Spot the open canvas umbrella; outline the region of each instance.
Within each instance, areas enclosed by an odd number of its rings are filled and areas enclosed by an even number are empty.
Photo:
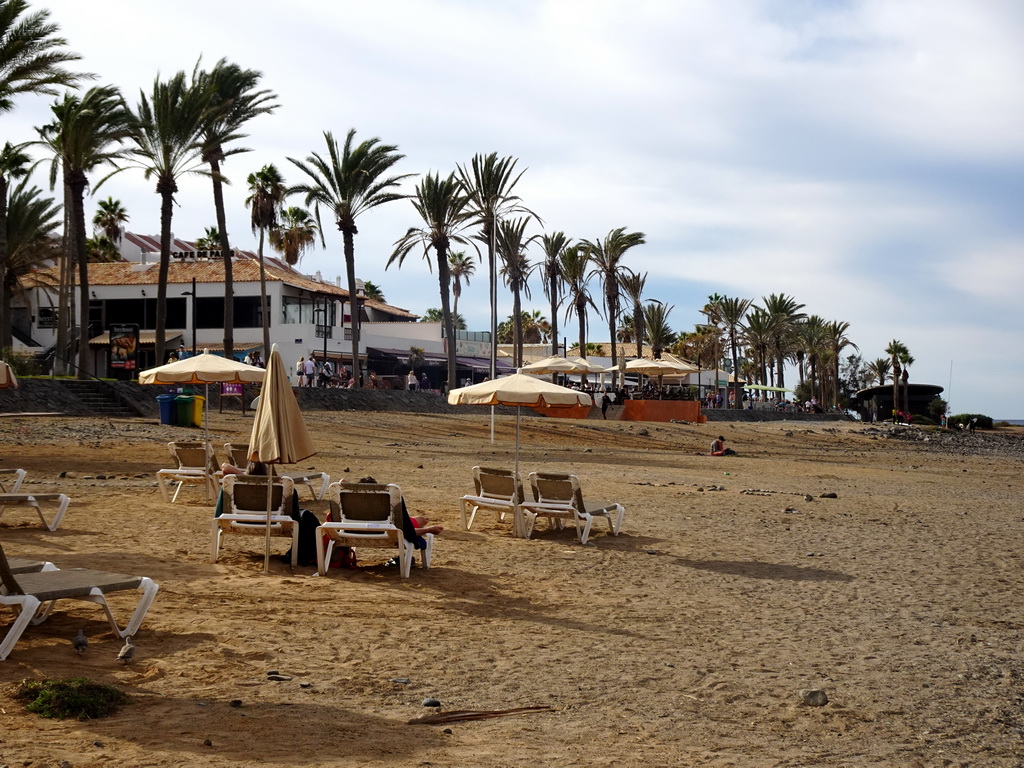
[[[7,362],[0,361],[0,389],[13,388],[18,388],[18,381],[13,371]]]
[[[206,385],[206,398],[204,402],[204,419],[205,441],[209,442],[208,422],[209,402],[208,389],[210,383],[242,383],[263,381],[265,373],[264,369],[212,354],[205,350],[202,354],[140,372],[138,379],[140,384],[177,385]]]
[[[558,373],[577,373],[581,372],[580,367],[576,362],[559,356],[551,356],[523,366],[519,370],[524,373],[539,375]]]
[[[507,376],[462,388],[451,390],[448,395],[448,403],[455,405],[481,405],[490,406],[497,405],[516,406],[515,472],[518,478],[519,466],[520,418],[520,408],[524,406],[549,408],[570,407],[579,405],[588,406],[592,405],[592,399],[588,394],[557,385],[521,372]]]
[[[269,572],[271,502],[274,464],[294,464],[317,452],[309,434],[288,378],[289,368],[283,363],[276,344],[272,348],[249,442],[249,461],[267,464],[269,468],[268,477],[267,514],[265,553],[265,572]]]

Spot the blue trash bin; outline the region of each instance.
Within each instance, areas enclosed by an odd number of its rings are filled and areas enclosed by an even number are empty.
[[[158,400],[160,412],[160,423],[166,425],[175,425],[175,412],[174,407],[175,395],[166,395],[158,395],[156,399]]]

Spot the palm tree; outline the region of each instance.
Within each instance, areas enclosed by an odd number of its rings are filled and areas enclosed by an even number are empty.
[[[718,315],[728,335],[731,351],[733,383],[733,407],[738,410],[743,408],[740,392],[740,372],[738,356],[738,346],[740,339],[743,320],[751,304],[751,300],[731,297],[723,297],[717,303],[717,309]]]
[[[219,250],[220,236],[219,229],[215,226],[205,228],[204,235],[195,242],[195,246],[197,250],[202,250],[206,251],[213,250]]]
[[[0,5],[0,114],[14,109],[14,98],[21,95],[58,95],[57,86],[73,88],[83,79],[90,76],[69,72],[62,65],[82,59],[79,55],[64,49],[68,41],[57,35],[60,26],[49,22],[50,12],[44,9],[24,16],[29,7],[26,0],[1,0]]]
[[[587,349],[586,338],[588,307],[597,308],[589,292],[588,285],[591,275],[589,269],[590,265],[586,250],[579,244],[566,246],[560,256],[560,271],[565,283],[567,304],[566,319],[572,313],[576,314],[579,324],[579,332],[578,347],[580,355],[585,358]]]
[[[651,347],[654,358],[660,359],[665,348],[673,344],[677,336],[668,324],[668,317],[674,307],[673,305],[666,305],[660,302],[651,302],[642,306],[642,311],[644,315],[644,326],[647,340]]]
[[[632,311],[632,316],[626,316],[623,320],[631,320],[633,330],[632,339],[636,344],[636,357],[643,357],[643,343],[645,336],[645,316],[642,295],[644,291],[647,277],[647,273],[639,274],[627,270],[619,279],[622,293],[629,299]]]
[[[454,317],[458,315],[458,304],[462,291],[462,283],[464,280],[467,287],[470,283],[470,278],[475,272],[475,263],[468,257],[464,251],[457,251],[449,254],[449,270],[452,280],[453,307],[452,312]]]
[[[885,349],[886,354],[890,355],[891,366],[893,381],[892,409],[893,411],[892,417],[895,424],[897,420],[896,412],[900,409],[899,386],[902,371],[901,363],[909,357],[909,351],[905,344],[898,340],[893,339]]]
[[[470,199],[469,207],[473,214],[475,223],[481,228],[477,238],[486,244],[490,300],[491,366],[490,374],[492,378],[496,375],[497,337],[497,274],[496,254],[497,220],[517,214],[535,215],[520,204],[520,197],[513,194],[513,190],[525,171],[515,174],[516,159],[510,157],[498,158],[497,153],[474,155],[468,168],[460,165],[456,170],[464,192]]]
[[[810,389],[811,397],[820,401],[822,399],[819,385],[818,368],[823,356],[829,352],[828,333],[824,319],[816,315],[811,315],[796,326],[796,333],[800,350],[808,363],[809,369]]]
[[[277,168],[272,164],[268,164],[256,172],[250,174],[247,179],[249,194],[246,203],[250,210],[251,231],[258,234],[258,257],[260,268],[261,307],[264,353],[269,356],[270,346],[269,326],[270,322],[270,309],[266,289],[264,253],[264,243],[266,232],[277,227],[278,216],[287,192],[284,180]]]
[[[95,214],[92,221],[95,230],[101,230],[104,235],[116,244],[120,243],[122,236],[122,227],[130,219],[120,200],[109,197],[105,200],[100,200]]]
[[[9,180],[25,177],[28,173],[29,156],[25,152],[26,144],[16,145],[6,142],[0,152],[0,286],[6,285],[7,273],[11,266],[11,261],[7,239],[8,226],[7,222],[8,212]],[[12,346],[11,314],[9,300],[9,294],[5,291],[0,291],[0,348],[8,348]]]
[[[903,391],[903,411],[909,415],[910,411],[909,398],[909,366],[915,363],[915,358],[908,352],[901,361],[902,367],[902,372],[901,379]]]
[[[805,305],[797,303],[793,297],[783,294],[772,294],[761,298],[768,316],[768,325],[771,338],[770,347],[776,365],[775,385],[785,388],[785,364],[792,352],[792,344],[795,326],[806,318],[806,314],[800,311]]]
[[[618,365],[615,326],[618,319],[621,293],[619,282],[626,269],[622,262],[625,253],[631,248],[646,243],[645,236],[642,232],[627,233],[624,226],[611,231],[603,240],[592,242],[583,239],[582,244],[587,250],[589,258],[593,265],[592,273],[600,277],[603,283],[604,306],[609,325],[609,337],[612,343],[612,386],[615,387],[618,373],[617,369]]]
[[[388,262],[388,267],[397,260],[399,268],[410,251],[420,244],[423,248],[423,258],[428,259],[430,248],[434,250],[437,266],[444,331],[446,340],[448,385],[449,390],[457,387],[456,370],[456,358],[457,348],[453,313],[450,306],[450,282],[449,252],[452,243],[467,244],[467,240],[461,233],[473,213],[468,209],[469,201],[453,173],[443,180],[439,174],[428,173],[417,186],[412,199],[413,205],[424,223],[423,227],[409,229],[395,245],[395,249]]]
[[[1,304],[10,307],[12,298],[21,289],[21,280],[48,260],[55,258],[60,251],[60,241],[54,236],[62,221],[61,206],[51,198],[42,197],[42,191],[37,187],[27,187],[29,179],[24,177],[8,194],[5,190],[0,206],[6,211],[4,230],[0,235],[4,238],[8,248],[8,260],[0,286]],[[10,315],[5,313],[4,318],[7,324],[7,333],[10,334]],[[11,346],[11,340],[7,339],[0,346],[6,348]]]
[[[774,326],[775,318],[764,309],[755,305],[749,309],[743,329],[743,337],[751,349],[756,375],[756,381],[760,384],[768,384],[766,372],[766,364],[769,368],[774,360],[769,360],[769,354],[774,338]]]
[[[278,226],[269,231],[269,241],[272,248],[283,255],[287,264],[293,266],[297,264],[304,253],[314,246],[319,232],[317,222],[307,210],[299,207],[291,206],[281,209]],[[369,297],[371,283],[364,283],[364,293]],[[382,293],[379,300],[384,301]]]
[[[150,97],[142,92],[136,115],[134,154],[147,179],[156,177],[156,192],[161,196],[161,245],[155,326],[156,330],[155,353],[157,362],[165,360],[167,283],[170,261],[172,216],[178,178],[185,174],[207,175],[201,168],[202,134],[209,100],[187,84],[185,72],[181,71],[166,81],[155,80]]]
[[[362,293],[364,299],[381,302],[385,302],[385,296],[381,287],[370,281],[364,281]]]
[[[540,310],[535,310],[529,311],[523,310],[521,314],[520,327],[521,325],[521,338],[523,343],[539,344],[547,341],[550,330],[550,324]]]
[[[514,366],[522,366],[523,360],[522,293],[526,294],[527,298],[532,298],[527,280],[533,269],[525,252],[531,243],[538,238],[536,234],[526,239],[525,231],[530,221],[530,216],[500,221],[497,232],[497,250],[502,262],[501,273],[505,283],[511,290],[513,297],[513,308]]]
[[[0,114],[13,110],[16,98],[23,95],[57,95],[57,86],[74,87],[86,76],[70,72],[62,65],[80,60],[80,56],[65,49],[67,41],[58,35],[59,27],[49,21],[50,12],[44,9],[30,14],[27,0],[0,0]],[[28,158],[24,151],[26,145],[13,145],[6,141],[0,153],[0,284],[3,284],[9,263],[6,241],[6,208],[10,180],[25,175]],[[11,347],[10,307],[4,300],[0,300],[0,346]]]
[[[885,381],[891,370],[891,361],[886,358],[880,358],[870,362],[867,366],[867,374],[871,377],[870,381],[877,381],[880,386],[885,384]]]
[[[428,308],[418,322],[425,322],[444,323],[444,312],[439,308]],[[456,330],[467,330],[465,318],[460,314],[453,312],[453,320]]]
[[[833,359],[833,394],[832,405],[838,407],[839,401],[840,363],[842,349],[852,347],[859,351],[859,347],[848,338],[846,334],[850,327],[850,323],[843,321],[833,321],[826,324],[826,333],[828,342],[830,346]]]
[[[241,130],[246,123],[259,115],[272,113],[277,107],[276,96],[271,90],[259,90],[258,85],[262,75],[258,70],[246,70],[222,58],[210,72],[200,70],[198,61],[192,73],[192,87],[200,98],[208,99],[209,107],[205,114],[202,127],[202,161],[209,165],[213,191],[218,238],[218,244],[224,267],[224,309],[223,320],[225,357],[233,357],[233,268],[222,187],[227,180],[222,175],[220,165],[227,157],[249,151],[239,146],[225,147],[247,137]]]
[[[88,263],[108,263],[117,262],[122,260],[121,256],[116,244],[109,238],[105,235],[97,235],[86,240],[86,252]]]
[[[122,144],[133,136],[134,120],[119,90],[113,86],[91,87],[82,97],[67,93],[62,100],[52,105],[53,121],[38,129],[42,144],[53,150],[55,157],[51,163],[50,180],[51,189],[55,188],[58,167],[62,167],[64,188],[68,194],[72,232],[73,256],[79,271],[79,346],[78,377],[83,378],[89,374],[91,356],[88,345],[90,335],[89,314],[89,288],[87,235],[84,198],[86,189],[90,184],[89,175],[101,166],[110,164],[115,166],[129,155]],[[98,188],[105,179],[101,179],[93,188]]]
[[[550,303],[551,311],[551,328],[552,354],[557,355],[559,351],[557,314],[561,301],[560,290],[563,282],[560,267],[560,256],[569,243],[567,236],[561,231],[545,234],[541,239],[542,249],[545,256],[542,265],[544,294]]]
[[[305,195],[305,206],[313,205],[323,242],[323,229],[320,217],[321,206],[325,208],[333,215],[337,228],[342,233],[351,313],[351,344],[354,376],[357,387],[361,385],[359,353],[360,319],[356,281],[354,249],[354,237],[357,232],[356,220],[360,214],[375,207],[406,197],[397,191],[398,184],[412,174],[386,177],[386,173],[404,157],[395,146],[380,143],[380,138],[370,138],[353,147],[355,129],[351,128],[341,149],[330,132],[324,132],[328,152],[326,158],[313,152],[303,161],[287,158],[309,178],[308,183],[296,186],[291,191]]]

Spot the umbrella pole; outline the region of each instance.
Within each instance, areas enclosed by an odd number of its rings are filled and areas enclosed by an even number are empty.
[[[269,574],[270,548],[270,536],[273,478],[273,464],[268,464],[267,504],[266,509],[265,542],[265,563],[264,567],[265,573]]]
[[[490,443],[493,444],[495,440],[495,407],[491,405],[490,412]]]
[[[520,439],[520,418],[521,406],[517,405],[516,416],[515,445],[514,472],[514,483],[517,488],[520,481],[519,461]],[[518,525],[521,521],[521,516],[514,514],[513,518],[514,526],[513,534],[518,537],[522,535]]]
[[[209,416],[209,384],[208,381],[205,385],[204,416],[205,444],[209,444],[209,426],[208,422]]]

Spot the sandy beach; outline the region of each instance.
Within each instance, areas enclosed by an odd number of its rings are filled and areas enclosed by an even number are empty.
[[[612,538],[600,524],[586,547],[569,531],[541,531],[530,541],[511,537],[510,528],[483,512],[470,533],[460,529],[457,499],[471,490],[472,465],[512,466],[513,419],[499,417],[496,443],[489,443],[486,410],[467,409],[464,415],[316,411],[305,414],[320,453],[301,465],[352,479],[367,475],[401,485],[411,512],[444,524],[431,568],[402,581],[381,550],[360,551],[360,569],[317,576],[315,567],[290,568],[275,558],[270,575],[263,574],[262,538],[230,536],[218,564],[208,563],[211,506],[192,488],[174,505],[162,501],[153,473],[169,464],[165,442],[197,434],[144,419],[4,418],[0,424],[0,466],[28,469],[27,491],[63,490],[74,499],[61,528],[50,534],[29,511],[9,508],[0,521],[0,535],[8,555],[152,576],[162,588],[137,638],[138,655],[129,667],[115,662],[120,645],[95,605],[67,603],[46,623],[29,629],[0,669],[0,766],[74,766],[477,766],[1018,766],[1024,753],[1024,583],[1021,455],[1011,439],[982,452],[890,438],[854,423],[662,424],[524,419],[522,467],[576,472],[589,496],[623,502],[627,509],[623,534]],[[10,694],[21,679],[80,676],[118,685],[134,702],[114,717],[87,722],[44,720],[24,711]],[[443,711],[550,707],[545,711],[440,725],[407,724],[428,713],[426,697],[439,699]],[[212,413],[213,442],[247,441],[252,416]],[[716,459],[704,454],[718,433],[741,455]],[[80,627],[92,640],[87,654],[77,657],[69,641]],[[807,688],[826,691],[826,706],[807,706],[800,697]],[[323,517],[327,507],[301,489],[302,506]],[[267,680],[273,670],[292,679]]]

